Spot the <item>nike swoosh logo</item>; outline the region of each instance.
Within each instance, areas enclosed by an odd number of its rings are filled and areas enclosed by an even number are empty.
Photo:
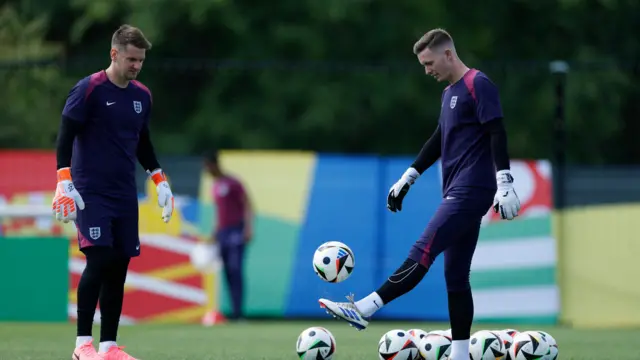
[[[109,106],[110,106],[116,103],[117,102],[106,102],[106,105]]]
[[[374,305],[376,305],[377,308],[381,308],[380,307],[375,300],[373,301]]]

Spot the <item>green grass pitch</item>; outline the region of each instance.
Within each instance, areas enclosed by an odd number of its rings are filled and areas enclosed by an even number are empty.
[[[373,322],[367,330],[359,332],[344,323],[336,321],[313,321],[275,322],[250,321],[241,324],[223,325],[207,328],[195,325],[142,325],[121,327],[119,344],[126,346],[132,355],[144,360],[277,360],[296,359],[295,342],[300,332],[309,326],[325,326],[335,335],[337,344],[336,360],[377,359],[377,341],[386,331],[396,328],[421,328],[425,330],[448,329],[447,324]],[[640,360],[640,348],[636,342],[640,335],[640,329],[626,330],[576,330],[557,327],[492,324],[475,326],[473,330],[512,328],[520,330],[545,330],[556,338],[559,344],[559,360],[593,360]],[[0,359],[23,360],[70,360],[75,340],[75,325],[68,324],[0,323]],[[93,335],[98,335],[100,330],[96,327]]]

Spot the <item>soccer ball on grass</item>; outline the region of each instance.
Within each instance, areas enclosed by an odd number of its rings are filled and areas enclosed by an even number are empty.
[[[469,351],[471,360],[502,360],[506,353],[506,351],[502,340],[499,335],[491,331],[485,330],[475,332],[471,337],[470,342],[470,347]]]
[[[448,337],[444,335],[438,334],[430,333],[419,342],[419,351],[422,359],[429,360],[445,360],[449,358],[451,352],[452,340]]]
[[[379,360],[385,360],[389,359],[398,360],[415,360],[419,352],[416,344],[410,334],[404,330],[400,329],[395,329],[389,331],[382,336],[379,342],[378,346]]]
[[[336,352],[336,342],[334,336],[326,329],[322,327],[311,327],[301,332],[297,340],[296,347],[296,351],[300,360],[331,360]]]
[[[514,338],[513,342],[509,350],[511,360],[541,360],[546,359],[545,356],[549,354],[549,345],[542,335],[536,331],[526,331],[518,333]]]

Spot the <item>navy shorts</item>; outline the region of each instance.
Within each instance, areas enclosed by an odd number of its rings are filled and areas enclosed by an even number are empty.
[[[419,263],[428,269],[440,253],[445,252],[445,272],[452,267],[458,267],[461,273],[468,273],[478,240],[482,217],[486,214],[492,205],[493,197],[483,196],[474,199],[466,198],[448,197],[444,198],[422,234],[412,247],[410,251],[409,258]]]
[[[106,246],[114,248],[117,252],[130,257],[140,256],[139,222],[138,201],[119,201],[91,198],[83,199],[85,202],[85,210],[78,210],[78,216],[75,222],[78,232],[78,240],[80,249],[92,246]]]

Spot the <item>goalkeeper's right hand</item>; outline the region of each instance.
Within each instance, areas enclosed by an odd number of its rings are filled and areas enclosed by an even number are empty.
[[[412,167],[409,167],[405,172],[399,180],[390,188],[387,200],[387,207],[391,212],[402,211],[402,203],[405,196],[409,190],[410,186],[413,185],[420,175],[418,171]]]
[[[52,206],[53,213],[58,221],[66,223],[77,219],[77,209],[83,210],[85,206],[83,199],[73,184],[71,178],[70,168],[62,168],[57,171],[57,185]]]

